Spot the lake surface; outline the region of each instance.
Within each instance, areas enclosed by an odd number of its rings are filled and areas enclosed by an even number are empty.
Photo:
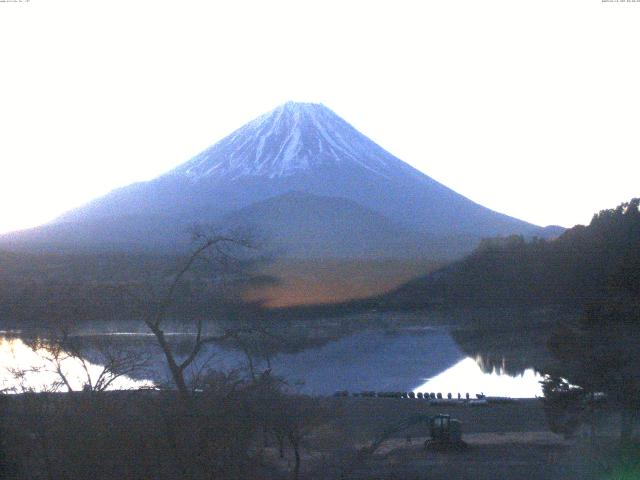
[[[339,390],[358,391],[399,391],[432,392],[471,394],[483,393],[490,396],[507,396],[518,398],[541,396],[540,376],[531,369],[526,370],[520,375],[508,375],[498,368],[488,373],[481,368],[482,359],[468,357],[459,347],[445,328],[413,328],[389,332],[376,330],[356,333],[318,347],[291,354],[279,354],[271,360],[272,373],[284,377],[292,389],[304,393],[319,395],[329,395]],[[56,371],[56,364],[45,350],[32,350],[20,336],[0,335],[0,388],[16,391],[50,389],[60,378]],[[148,357],[147,367],[135,374],[135,378],[123,377],[114,382],[113,388],[133,388],[167,382],[169,377],[161,353],[150,336],[134,333],[104,335],[115,343],[135,343],[136,349]],[[209,345],[200,358],[211,358],[210,365],[218,370],[241,369],[247,367],[247,358],[240,352]],[[61,363],[63,372],[75,389],[80,389],[86,380],[86,372],[81,362],[73,358],[65,358]],[[84,361],[93,379],[101,372],[99,352],[88,349]],[[257,365],[256,369],[266,369],[267,365]]]

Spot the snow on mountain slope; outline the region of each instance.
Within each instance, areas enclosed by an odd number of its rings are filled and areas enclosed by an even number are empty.
[[[394,169],[406,169],[404,164],[364,136],[323,105],[289,102],[257,118],[206,150],[188,162],[175,169],[172,174],[185,176],[196,182],[208,178],[220,178],[235,180],[243,176],[258,176],[270,178],[291,176],[302,171],[310,171],[322,165],[339,165],[350,162],[376,175],[387,178],[395,173]]]

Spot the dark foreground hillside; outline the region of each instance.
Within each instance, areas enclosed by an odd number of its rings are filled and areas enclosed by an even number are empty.
[[[364,398],[316,398],[275,395],[254,385],[249,389],[230,389],[226,386],[209,392],[189,405],[181,405],[172,395],[155,392],[121,392],[110,394],[25,394],[1,398],[3,405],[2,429],[3,433],[4,478],[28,479],[110,479],[114,478],[193,479],[217,478],[232,479],[258,478],[269,479],[301,478],[310,479],[513,479],[597,478],[607,460],[603,449],[597,458],[585,454],[589,443],[579,438],[566,439],[547,430],[542,403],[537,399],[507,404],[478,407],[431,407],[418,399]],[[422,446],[428,432],[423,424],[393,434],[372,453],[365,451],[384,431],[417,414],[435,415],[444,411],[463,422],[463,437],[469,448],[461,452],[426,452]],[[607,422],[598,427],[599,441],[606,445],[610,440]]]

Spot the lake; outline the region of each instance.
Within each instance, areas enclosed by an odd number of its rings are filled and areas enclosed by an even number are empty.
[[[392,331],[369,330],[352,334],[316,347],[295,353],[280,354],[271,359],[272,373],[284,378],[293,390],[312,395],[329,395],[342,389],[352,392],[369,391],[439,392],[474,396],[480,393],[490,396],[509,396],[515,398],[528,398],[542,395],[540,382],[543,378],[531,368],[523,370],[520,374],[506,374],[506,368],[482,368],[482,357],[471,358],[462,351],[446,328],[406,328]],[[50,353],[42,349],[33,350],[21,336],[8,333],[0,336],[0,388],[14,391],[51,389],[60,379]],[[132,377],[122,377],[112,384],[112,388],[134,388],[167,382],[169,377],[160,352],[151,336],[137,333],[102,334],[114,344],[132,345],[147,357],[147,366]],[[84,365],[78,359],[65,357],[60,363],[63,372],[74,389],[81,389],[87,370],[94,379],[101,371],[99,352],[88,349],[85,354]],[[211,364],[215,369],[227,371],[246,367],[247,359],[241,352],[208,345],[201,358],[211,358]],[[257,364],[258,369],[268,367]]]

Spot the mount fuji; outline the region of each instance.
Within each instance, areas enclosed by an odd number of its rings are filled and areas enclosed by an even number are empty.
[[[153,180],[123,187],[63,215],[49,224],[33,229],[5,235],[0,243],[49,249],[136,249],[162,251],[181,249],[188,244],[187,228],[195,224],[213,224],[256,229],[281,255],[299,257],[371,258],[453,256],[472,249],[480,237],[513,234],[546,236],[544,229],[486,208],[451,190],[390,154],[323,105],[289,102],[253,120],[187,162]]]

